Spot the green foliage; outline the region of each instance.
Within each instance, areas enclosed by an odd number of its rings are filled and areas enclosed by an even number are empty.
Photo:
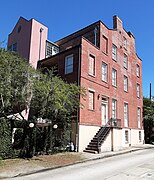
[[[29,106],[30,99],[32,94],[31,87],[34,77],[36,72],[28,65],[28,63],[16,54],[14,53],[8,52],[2,49],[0,49],[0,115],[4,117],[5,116],[18,112],[19,113],[20,112],[28,106]]]
[[[11,142],[11,124],[8,120],[4,119],[0,119],[0,157],[4,159],[5,158],[10,158],[14,157],[14,152],[11,145],[12,145]]]
[[[31,103],[31,108],[34,109],[38,113],[34,113],[35,117],[40,117],[45,118],[52,122],[53,121],[59,119],[63,120],[64,121],[68,121],[71,115],[80,105],[79,99],[79,95],[84,95],[84,90],[74,84],[68,84],[66,83],[61,79],[59,77],[53,76],[51,72],[50,71],[48,75],[40,75],[40,77],[34,84],[33,97]]]
[[[154,126],[154,101],[149,100],[151,99],[145,98],[143,99],[144,109],[144,121],[145,137],[145,142],[148,143],[154,142],[154,131],[152,129]]]
[[[23,156],[29,156],[33,155],[33,149],[35,144],[36,147],[35,137],[37,136],[37,132],[28,129],[27,125],[24,118],[21,113],[24,110],[30,108],[30,115],[28,121],[32,121],[36,124],[38,118],[48,119],[51,124],[55,123],[62,127],[61,137],[62,139],[61,144],[67,144],[68,138],[68,133],[70,130],[70,125],[72,113],[76,112],[80,105],[79,97],[84,95],[84,90],[74,84],[68,84],[58,77],[53,75],[52,71],[48,71],[48,74],[43,74],[39,72],[34,69],[28,64],[26,60],[20,57],[15,53],[10,52],[0,49],[0,117],[8,119],[8,122],[16,117],[16,113],[19,113],[22,118],[21,124],[17,123],[13,125],[24,129],[22,133],[19,129],[15,134],[17,146],[22,147],[23,146],[22,152]],[[6,127],[1,126],[0,134],[4,130],[2,129],[6,129],[4,137],[9,137],[1,140],[6,154],[11,151],[11,143],[10,138],[11,130],[6,123]],[[44,149],[50,149],[53,145],[51,135],[53,136],[52,131],[43,140],[45,141],[44,145]],[[19,138],[22,137],[22,140]]]

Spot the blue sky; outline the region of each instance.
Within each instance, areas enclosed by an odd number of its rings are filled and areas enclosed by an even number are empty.
[[[112,28],[112,19],[113,15],[118,15],[122,19],[124,27],[127,31],[132,31],[136,39],[136,47],[137,53],[143,62],[143,95],[148,98],[149,94],[149,87],[150,81],[152,84],[152,93],[154,96],[154,19],[154,0],[131,0],[127,1],[119,0],[109,0],[105,1],[101,0],[75,0],[77,1],[69,0],[7,0],[1,1],[0,20],[0,42],[4,41],[7,42],[7,35],[11,32],[13,28],[20,16],[22,16],[28,19],[34,18],[44,24],[49,28],[49,33],[48,40],[55,41],[84,27],[101,19],[109,28]]]

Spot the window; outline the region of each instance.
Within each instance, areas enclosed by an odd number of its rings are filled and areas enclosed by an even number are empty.
[[[137,63],[136,68],[136,74],[138,78],[140,75],[140,67]]]
[[[102,64],[102,80],[106,82],[107,82],[107,64],[103,63]]]
[[[91,55],[89,57],[89,75],[95,76],[95,57]]]
[[[129,142],[128,131],[127,129],[125,132],[125,143],[128,143]]]
[[[113,99],[112,100],[112,118],[115,119],[117,118],[117,100]]]
[[[15,44],[9,46],[8,49],[8,51],[12,51],[17,52],[17,43],[13,43]]]
[[[141,131],[139,131],[139,142],[143,141],[142,140]]]
[[[137,110],[138,122],[138,128],[141,128],[141,109],[139,107]]]
[[[106,55],[108,52],[108,39],[104,36],[103,35],[102,42],[102,50]]]
[[[128,58],[126,54],[124,54],[124,68],[126,68],[127,70],[128,66]]]
[[[124,48],[127,49],[127,40],[124,36]]]
[[[140,95],[140,86],[141,85],[137,84],[137,96],[139,99]]]
[[[9,46],[8,47],[8,51],[12,51],[12,45],[11,45]]]
[[[89,91],[89,110],[94,110],[94,92],[93,91]]]
[[[124,126],[127,127],[128,127],[128,104],[126,103],[124,103]]]
[[[113,43],[112,45],[112,59],[116,61],[117,61],[117,48]]]
[[[128,77],[126,76],[124,76],[124,91],[127,92],[128,92]]]
[[[65,74],[68,74],[73,72],[73,55],[68,55],[70,56],[65,57]]]
[[[117,85],[117,72],[113,67],[112,72],[112,85],[116,87]]]

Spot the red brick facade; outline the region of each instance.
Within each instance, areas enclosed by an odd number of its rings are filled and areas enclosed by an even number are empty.
[[[44,60],[41,62],[42,66],[50,66],[50,62],[56,62],[58,65],[58,73],[65,79],[70,82],[77,82],[81,86],[86,88],[88,93],[88,88],[94,90],[94,110],[92,111],[88,110],[88,96],[80,101],[84,104],[84,108],[80,110],[80,114],[79,121],[80,124],[101,126],[101,110],[102,96],[108,97],[108,119],[112,118],[112,99],[117,100],[117,118],[121,120],[122,126],[124,126],[124,103],[128,103],[128,126],[131,128],[138,128],[137,113],[137,107],[140,107],[142,111],[142,61],[138,57],[135,50],[135,41],[134,37],[131,33],[127,33],[123,28],[121,23],[115,23],[120,21],[118,17],[114,17],[114,29],[109,29],[100,21],[93,24],[63,39],[56,42],[60,46],[61,53],[49,58]],[[73,73],[65,75],[65,57],[73,53]],[[89,75],[88,72],[89,62],[88,62],[90,54],[95,57],[95,75],[93,76]],[[107,82],[102,81],[102,63],[105,63],[107,66]],[[117,71],[117,87],[112,86],[112,67]],[[112,43],[117,47],[117,59],[115,62],[112,58]],[[128,77],[128,90],[126,93],[124,90],[124,76]],[[124,54],[126,54],[128,59],[128,67],[127,70],[124,66]],[[136,90],[137,82],[140,86],[140,98],[137,97],[137,88]],[[94,45],[94,30],[97,26],[96,45]],[[136,72],[136,66],[139,65],[140,71],[140,75],[141,76],[137,77]],[[124,37],[127,42],[127,48],[124,47]]]
[[[75,82],[79,85],[86,88],[87,92],[87,97],[79,99],[84,106],[84,108],[79,110],[78,115],[78,126],[89,126],[100,127],[104,125],[102,115],[103,101],[107,109],[103,115],[107,121],[108,120],[114,117],[121,120],[121,128],[139,130],[137,131],[143,130],[142,121],[142,108],[143,104],[142,99],[142,60],[137,56],[135,48],[135,38],[131,32],[127,32],[123,29],[121,20],[116,16],[113,17],[113,29],[110,29],[104,25],[101,21],[99,21],[87,27],[56,42],[60,49],[60,53],[39,62],[41,67],[45,66],[49,67],[56,64],[58,67],[58,74],[62,76],[62,78],[69,82]],[[69,55],[73,55],[73,72],[69,74],[65,75],[65,57]],[[94,66],[91,70],[93,74],[89,74],[89,67]],[[80,131],[76,130],[76,135],[80,137]],[[94,59],[90,63],[90,56]],[[116,72],[116,75],[114,76],[112,71]],[[103,65],[105,69],[102,70],[102,63]],[[101,79],[105,77],[105,81]],[[116,82],[116,86],[112,84]],[[75,141],[75,136],[72,140]],[[87,130],[87,137],[88,135],[88,128]],[[138,68],[138,75],[137,72],[137,66]],[[104,76],[102,76],[104,70]],[[92,105],[88,103],[94,103]]]

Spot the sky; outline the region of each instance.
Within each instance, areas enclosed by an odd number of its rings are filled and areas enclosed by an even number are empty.
[[[143,94],[145,97],[149,97],[150,81],[152,84],[152,94],[154,97],[154,0],[131,0],[127,1],[121,0],[105,0],[107,1],[99,0],[7,0],[1,1],[0,16],[0,42],[4,42],[3,45],[4,47],[7,43],[8,34],[12,31],[20,16],[21,16],[29,20],[29,19],[33,18],[45,25],[49,28],[48,39],[53,42],[62,38],[97,21],[100,20],[108,26],[106,27],[113,28],[112,19],[114,15],[118,15],[123,22],[124,29],[127,31],[131,31],[134,34],[136,42],[136,49],[138,56],[142,59],[142,63],[143,89]]]

